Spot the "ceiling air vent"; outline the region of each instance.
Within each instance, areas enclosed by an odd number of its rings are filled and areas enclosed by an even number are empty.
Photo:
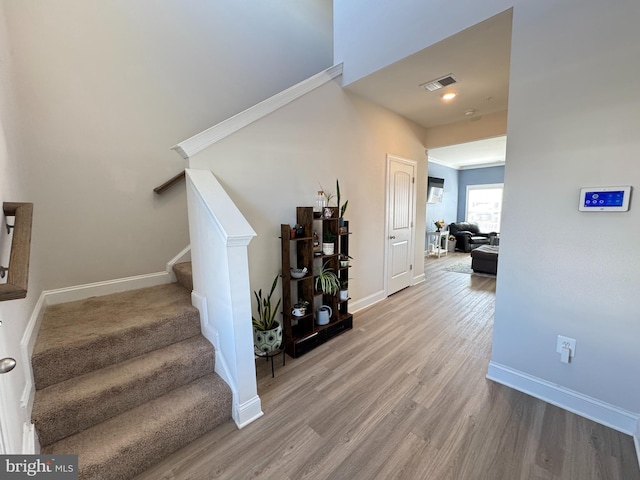
[[[429,91],[434,91],[450,85],[456,83],[457,83],[457,79],[451,74],[445,76],[438,79],[433,80],[420,85]]]

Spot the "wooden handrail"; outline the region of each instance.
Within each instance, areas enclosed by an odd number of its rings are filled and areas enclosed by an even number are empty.
[[[7,282],[6,284],[0,284],[0,301],[17,299],[26,297],[27,293],[32,225],[33,209],[33,203],[25,203],[3,202],[3,209],[5,217],[15,217],[13,228],[13,235],[10,253]]]
[[[176,175],[166,182],[152,190],[157,194],[161,194],[174,186],[181,181],[185,179],[185,171],[183,171]]]

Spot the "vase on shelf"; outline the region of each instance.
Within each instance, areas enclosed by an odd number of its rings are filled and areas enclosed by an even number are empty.
[[[333,255],[335,247],[334,243],[324,243],[323,241],[322,246],[322,253],[325,255]]]

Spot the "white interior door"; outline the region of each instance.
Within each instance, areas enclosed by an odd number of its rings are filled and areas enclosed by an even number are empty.
[[[411,285],[412,281],[412,267],[415,212],[415,174],[417,163],[413,161],[390,156],[388,156],[387,175],[387,193],[386,272],[387,296]]]

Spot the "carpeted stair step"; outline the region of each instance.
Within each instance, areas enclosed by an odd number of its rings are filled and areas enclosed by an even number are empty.
[[[192,269],[192,262],[182,262],[173,265],[173,271],[176,276],[177,282],[185,288],[190,292],[193,290]]]
[[[231,417],[231,391],[218,374],[212,373],[158,398],[42,449],[42,454],[79,454],[79,480],[120,480],[129,479],[148,468],[155,463]]]
[[[195,380],[214,371],[214,348],[201,334],[188,339],[105,368],[52,385],[42,390],[37,390],[32,416],[37,429],[41,446],[45,446],[86,429]]]
[[[191,305],[190,292],[179,285],[175,283],[82,300],[48,307],[34,347],[32,362],[36,389],[40,389],[105,367],[200,334],[199,312]]]

